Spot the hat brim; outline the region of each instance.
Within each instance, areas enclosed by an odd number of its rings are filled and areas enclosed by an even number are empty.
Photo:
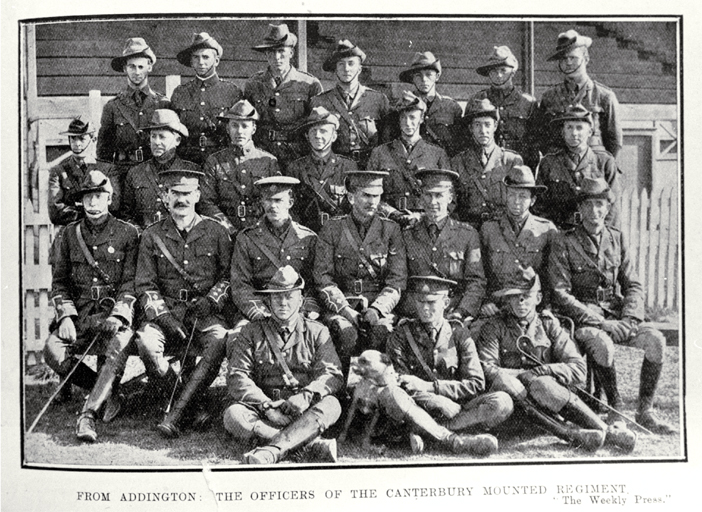
[[[59,135],[64,136],[80,136],[90,134],[94,134],[96,131],[95,127],[90,129],[84,132],[73,132],[69,131],[59,132]]]
[[[477,118],[484,117],[492,117],[495,121],[499,121],[499,110],[492,110],[494,111],[474,112],[476,113],[469,112],[464,115],[464,118],[468,123]]]
[[[212,49],[216,51],[218,56],[221,58],[223,52],[220,44],[218,47],[214,47],[206,41],[191,46],[179,52],[176,56],[177,61],[182,65],[186,67],[191,67],[191,54],[195,51],[201,49]]]
[[[608,200],[612,205],[615,201],[615,196],[611,189],[604,192],[593,194],[581,194],[576,196],[576,200],[577,204],[579,204],[586,200],[591,199],[604,199]]]
[[[366,54],[356,47],[352,49],[347,50],[340,52],[335,52],[328,58],[323,62],[322,69],[327,72],[334,72],[336,68],[336,63],[340,60],[344,58],[355,57],[359,57],[363,65],[366,58]]]
[[[96,187],[86,188],[82,189],[77,192],[77,196],[81,198],[85,195],[90,193],[99,192],[110,193],[110,194],[114,193],[110,191],[105,189],[103,184],[102,186]]]
[[[591,115],[585,116],[562,115],[555,118],[550,121],[550,124],[560,124],[564,123],[568,121],[580,121],[588,123],[592,126],[594,125],[593,120]]]
[[[505,186],[509,188],[527,189],[531,191],[536,194],[540,194],[546,192],[548,189],[548,187],[544,185],[533,185],[523,184],[525,185],[517,184],[509,184],[504,178],[502,181]]]
[[[283,293],[298,290],[304,289],[305,283],[304,279],[301,276],[292,287],[283,289],[280,288],[276,289],[267,289],[257,290],[256,293],[260,294],[269,295],[277,293]]]
[[[433,63],[414,67],[403,71],[399,75],[400,81],[407,83],[413,83],[413,77],[416,72],[423,70],[433,70],[437,72],[437,74],[441,74],[442,70],[441,65],[439,59]]]
[[[324,118],[326,119],[321,119],[313,121],[309,121],[305,122],[297,127],[296,130],[301,133],[305,133],[310,128],[314,126],[321,125],[333,125],[337,130],[339,126],[338,124],[328,120],[328,118]]]
[[[297,35],[288,32],[284,38],[278,41],[264,44],[251,47],[252,50],[262,53],[264,53],[269,50],[281,48],[285,47],[289,47],[294,48],[297,44]]]
[[[146,50],[125,56],[116,57],[112,59],[111,63],[111,67],[115,72],[123,73],[125,64],[129,59],[141,57],[149,58],[152,65],[156,63],[156,57],[153,51],[149,47]]]
[[[178,129],[170,125],[166,124],[161,124],[157,125],[153,125],[143,128],[144,131],[148,131],[160,129],[168,129],[174,132],[179,134],[184,137],[188,137],[189,133],[185,125],[180,125],[182,129]]]

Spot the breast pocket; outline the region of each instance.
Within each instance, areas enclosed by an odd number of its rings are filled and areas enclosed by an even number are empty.
[[[453,250],[449,250],[444,253],[444,259],[447,263],[449,276],[452,279],[461,279],[463,275],[463,271],[465,262],[465,255],[464,251]]]

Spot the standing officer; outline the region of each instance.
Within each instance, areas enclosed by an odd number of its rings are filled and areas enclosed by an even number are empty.
[[[666,342],[661,332],[653,328],[640,325],[644,318],[644,291],[629,259],[628,248],[621,231],[606,225],[605,219],[615,199],[606,181],[599,178],[583,180],[578,198],[578,207],[582,217],[582,224],[564,234],[557,247],[551,254],[550,272],[555,302],[563,313],[572,318],[576,324],[575,339],[594,363],[596,375],[600,381],[610,406],[617,409],[622,405],[618,389],[614,358],[614,343],[629,345],[645,350],[642,364],[636,421],[648,429],[661,434],[670,434],[674,430],[656,416],[652,409],[655,393],[663,366]]]
[[[247,80],[244,90],[244,97],[253,104],[261,117],[254,139],[257,145],[275,155],[284,168],[291,162],[306,153],[305,143],[298,138],[297,125],[310,112],[310,99],[323,91],[320,81],[310,74],[297,70],[291,63],[298,37],[290,32],[286,24],[276,25],[271,24],[262,44],[252,47],[255,51],[265,53],[268,63],[267,69],[257,73]]]
[[[256,222],[262,213],[258,199],[255,195],[254,182],[260,179],[280,174],[277,160],[272,154],[255,147],[252,137],[257,130],[259,115],[255,108],[246,100],[240,100],[218,119],[224,120],[231,142],[231,146],[210,156],[203,168],[205,175],[202,189],[203,195],[200,212],[205,215],[216,218],[227,228],[232,236],[243,228]]]
[[[54,328],[44,347],[44,356],[48,365],[61,377],[68,374],[79,356],[86,351],[93,341],[98,340],[90,353],[107,357],[97,376],[86,364],[81,362],[66,386],[76,385],[91,390],[77,423],[76,434],[81,441],[93,442],[98,439],[95,422],[102,407],[111,397],[114,384],[119,382],[128,358],[127,347],[132,336],[131,324],[135,300],[134,278],[138,244],[138,231],[129,224],[113,217],[108,211],[113,191],[109,180],[101,171],[91,170],[82,180],[79,193],[85,214],[84,218],[68,225],[58,245],[52,270],[52,283],[51,298],[55,313]],[[111,412],[106,408],[104,417],[108,420],[116,414],[118,405],[112,400]]]
[[[399,117],[400,136],[391,142],[378,146],[372,150],[367,166],[368,170],[388,171],[389,175],[385,183],[383,200],[387,205],[382,211],[390,218],[404,226],[419,219],[421,209],[419,183],[416,177],[417,169],[428,168],[450,168],[450,161],[445,151],[440,147],[425,141],[420,134],[420,127],[424,121],[426,104],[411,92],[405,91],[395,107]]]
[[[442,72],[441,62],[430,52],[416,52],[408,70],[403,70],[399,75],[399,81],[415,85],[415,93],[427,106],[423,123],[420,128],[421,136],[426,140],[443,148],[449,156],[453,156],[459,152],[458,139],[458,130],[463,111],[460,105],[450,97],[440,95],[436,90],[436,84],[440,77]],[[394,123],[389,120],[388,124],[395,128]]]
[[[103,109],[96,151],[98,159],[119,165],[122,180],[132,166],[149,159],[151,155],[148,140],[143,129],[149,122],[155,109],[169,108],[169,102],[165,96],[152,90],[147,81],[157,57],[143,38],[129,38],[120,57],[113,58],[110,65],[114,71],[125,74],[127,78],[127,87],[114,98],[106,103]]]
[[[359,79],[366,54],[358,47],[347,40],[339,41],[333,53],[323,64],[323,71],[334,72],[337,80],[336,87],[313,98],[311,102],[312,107],[322,106],[340,118],[338,137],[333,147],[335,152],[353,159],[357,162],[360,168],[365,168],[372,149],[378,145],[382,128],[381,123],[389,111],[389,100],[385,95],[360,84]]]
[[[545,154],[562,147],[562,142],[556,126],[549,124],[550,120],[565,112],[568,106],[581,104],[593,114],[592,132],[588,142],[591,147],[599,151],[606,151],[616,157],[622,147],[623,135],[619,117],[619,106],[615,93],[609,88],[590,78],[587,72],[587,65],[589,61],[589,49],[593,40],[586,36],[582,36],[574,30],[569,30],[558,35],[556,52],[548,58],[548,61],[558,61],[558,69],[564,77],[563,82],[545,91],[541,99],[535,125],[541,130],[540,150]]]
[[[323,107],[319,106],[314,108],[299,129],[303,133],[310,147],[310,154],[289,164],[287,174],[298,179],[301,183],[295,212],[300,222],[318,233],[329,218],[350,212],[350,206],[346,197],[346,172],[357,170],[356,162],[333,152],[332,145],[336,139],[339,126],[339,118]]]
[[[348,173],[347,186],[352,210],[350,214],[330,219],[321,230],[317,245],[314,267],[315,284],[326,309],[325,319],[333,335],[346,375],[349,367],[350,358],[356,350],[359,330],[367,331],[366,343],[383,348],[387,337],[391,331],[394,318],[393,310],[398,303],[407,278],[406,256],[399,225],[376,214],[383,190],[383,179],[389,173],[377,171],[354,171]]]
[[[460,220],[471,223],[477,229],[487,220],[499,218],[505,210],[505,189],[502,181],[510,168],[523,163],[521,156],[511,150],[497,146],[494,136],[500,116],[498,111],[487,98],[473,101],[468,105],[464,119],[468,122],[472,140],[469,147],[451,160],[451,169],[459,173],[460,186],[456,212]]]
[[[228,143],[226,129],[217,121],[219,116],[242,98],[242,92],[237,85],[218,76],[217,69],[223,54],[222,46],[206,32],[194,34],[191,45],[177,54],[177,61],[184,66],[192,68],[195,72],[195,79],[177,87],[172,94],[172,107],[179,115],[181,120],[191,134],[180,147],[179,154],[183,159],[202,165],[210,155],[225,148]]]
[[[183,160],[176,155],[176,149],[189,133],[187,129],[180,121],[177,114],[173,111],[168,109],[156,109],[149,124],[144,129],[149,135],[152,158],[130,169],[125,179],[123,192],[121,214],[122,218],[129,221],[143,229],[148,225],[169,215],[167,208],[166,193],[159,177],[162,172],[172,169],[199,170],[199,165]]]
[[[564,147],[552,153],[545,155],[538,170],[538,183],[548,187],[548,191],[536,209],[540,214],[552,221],[561,229],[569,229],[581,223],[577,205],[577,198],[584,179],[604,178],[617,198],[620,193],[617,165],[613,157],[605,151],[592,148],[588,144],[593,128],[593,115],[581,105],[575,105],[567,108],[565,112],[552,120],[552,124],[561,127],[562,139],[565,143]],[[618,209],[615,202],[607,219],[608,225],[619,226]]]
[[[499,110],[500,116],[497,129],[496,138],[497,144],[503,147],[519,153],[530,168],[535,169],[538,165],[540,156],[533,134],[534,117],[537,107],[537,102],[534,97],[523,92],[514,85],[514,76],[518,69],[518,61],[511,51],[507,46],[500,46],[495,48],[486,63],[475,69],[478,74],[489,78],[491,86],[478,92],[468,102],[487,98]]]
[[[341,407],[335,395],[344,387],[339,361],[327,327],[300,314],[304,281],[290,265],[279,269],[259,292],[265,296],[271,316],[250,323],[243,330],[230,356],[227,381],[230,397],[236,402],[224,412],[224,427],[239,441],[256,440],[262,445],[244,455],[244,464],[272,464],[280,461],[295,448],[302,446],[312,462],[337,462],[336,440],[323,440],[319,436],[340,418]]]
[[[189,407],[210,385],[216,377],[225,354],[227,323],[222,313],[228,296],[231,242],[226,229],[213,219],[199,216],[194,209],[200,197],[199,182],[202,172],[172,169],[161,174],[171,215],[149,226],[144,230],[140,244],[135,286],[146,319],[137,331],[136,344],[149,377],[161,382],[164,396],[171,396],[178,379],[165,354],[182,354],[187,350],[191,356],[199,345],[201,356],[177,401],[158,428],[165,437],[177,437],[184,423],[184,414]]]
[[[481,256],[480,239],[475,229],[467,223],[457,221],[449,217],[449,206],[455,198],[455,184],[458,179],[458,174],[450,170],[434,169],[425,169],[417,172],[416,176],[420,183],[421,194],[420,198],[424,208],[424,213],[420,221],[402,233],[407,255],[408,277],[433,275],[445,279],[453,280],[457,284],[451,289],[449,306],[445,307],[447,319],[459,322],[467,327],[473,318],[477,317],[485,292],[486,283]],[[414,300],[401,300],[399,311],[404,316],[415,317]]]

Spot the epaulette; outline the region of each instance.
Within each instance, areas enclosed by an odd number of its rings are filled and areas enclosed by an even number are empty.
[[[253,74],[249,79],[250,80],[257,79],[261,77],[263,77],[266,72],[266,70],[262,70]]]
[[[334,157],[338,159],[340,161],[355,162],[353,159],[334,153]]]
[[[613,159],[614,159],[614,157],[610,152],[603,148],[594,148],[590,147],[591,150],[597,155],[605,155]]]
[[[548,309],[545,309],[540,312],[540,317],[543,318],[547,318],[554,321],[558,321],[558,320],[552,312],[552,311]]]
[[[380,221],[390,223],[396,225],[400,225],[395,221],[389,218],[385,217],[381,215],[376,215],[379,219]]]
[[[613,89],[612,89],[604,84],[601,83],[601,82],[594,80],[592,80],[594,84],[603,89],[610,92],[614,93]]]
[[[517,156],[522,156],[517,152],[507,148],[502,148],[505,154],[511,154]]]
[[[311,319],[307,317],[305,317],[305,323],[310,324],[317,327],[322,328],[326,328],[326,326],[321,322],[317,320]]]
[[[144,227],[144,231],[145,231],[155,225],[163,223],[168,217],[167,216],[159,220],[154,221]]]
[[[316,235],[317,234],[315,231],[304,225],[293,221],[294,227],[303,233]]]
[[[344,215],[335,216],[330,218],[329,221],[339,221],[343,220],[348,217],[348,214],[344,214]]]
[[[545,154],[543,158],[550,156],[554,157],[562,154],[566,151],[562,149],[556,149],[556,150]]]
[[[272,159],[277,161],[279,159],[272,154],[258,147],[254,146],[261,156],[266,156],[271,158]]]
[[[401,327],[400,326],[408,323],[412,323],[414,319],[407,317],[402,317],[398,322],[397,327]]]
[[[434,148],[438,149],[442,149],[444,148],[440,148],[442,147],[438,145],[423,138],[422,139],[427,145]]]
[[[316,78],[315,76],[305,71],[298,69],[300,68],[295,68],[297,72],[303,75],[307,76],[311,78]]]
[[[258,221],[254,224],[246,226],[239,231],[238,233],[240,234],[244,233],[248,233],[252,231],[261,227],[260,219],[259,221]]]
[[[138,227],[130,222],[129,222],[125,220],[114,217],[116,221],[129,227],[133,228],[138,234]]]
[[[536,101],[536,98],[533,96],[529,94],[522,91],[520,92],[521,96],[530,101]]]

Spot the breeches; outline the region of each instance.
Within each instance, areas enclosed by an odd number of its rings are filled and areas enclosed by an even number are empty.
[[[575,332],[575,338],[582,350],[598,364],[604,367],[611,367],[614,360],[614,348],[615,342],[609,334],[596,327],[585,326],[578,328]],[[632,330],[624,340],[616,340],[617,344],[635,347],[644,350],[645,358],[652,362],[659,364],[663,364],[666,342],[665,338],[659,330],[644,325]]]

